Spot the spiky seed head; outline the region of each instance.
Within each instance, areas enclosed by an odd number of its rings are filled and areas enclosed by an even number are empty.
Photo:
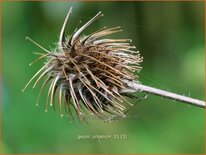
[[[31,79],[25,87],[24,89],[29,85],[32,80],[37,79],[33,86],[33,89],[41,79],[45,79],[41,87],[38,98],[37,105],[38,105],[40,96],[45,86],[50,83],[46,104],[46,111],[48,111],[48,106],[54,106],[55,93],[57,96],[59,113],[62,117],[64,113],[71,115],[73,110],[81,121],[85,113],[90,112],[102,119],[107,119],[112,115],[126,116],[124,114],[125,107],[122,102],[125,101],[129,103],[123,94],[121,94],[121,90],[127,88],[127,86],[124,80],[133,80],[138,77],[132,73],[141,70],[140,63],[144,60],[136,50],[135,52],[135,47],[130,45],[131,41],[130,39],[101,39],[102,37],[122,31],[120,27],[107,28],[105,27],[82,38],[82,32],[97,19],[104,15],[100,12],[96,15],[84,25],[74,31],[73,35],[67,36],[65,34],[65,29],[72,11],[71,7],[66,17],[61,30],[58,43],[55,49],[51,51],[47,50],[28,37],[25,39],[28,39],[41,48],[46,52],[36,59],[33,63],[43,58],[47,59],[46,63],[37,72]],[[62,110],[65,105],[65,112]]]

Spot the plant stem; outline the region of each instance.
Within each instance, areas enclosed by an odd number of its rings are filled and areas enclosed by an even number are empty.
[[[131,89],[125,89],[121,91],[121,93],[132,92],[143,92],[156,95],[159,96],[170,99],[177,101],[178,101],[192,105],[199,106],[197,107],[205,108],[205,102],[200,100],[195,99],[188,97],[180,95],[166,91],[155,88],[148,86],[146,86],[137,82],[133,81],[128,81],[124,80]]]

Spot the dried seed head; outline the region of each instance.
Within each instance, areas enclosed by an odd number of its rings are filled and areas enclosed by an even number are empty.
[[[127,86],[124,82],[124,80],[132,80],[138,77],[132,74],[133,72],[141,70],[140,64],[143,59],[138,52],[134,51],[135,47],[130,45],[131,39],[101,39],[102,37],[122,31],[120,27],[106,28],[106,27],[84,37],[82,37],[82,32],[91,24],[100,17],[104,15],[100,12],[80,28],[75,30],[71,36],[65,36],[65,30],[69,17],[71,14],[72,9],[71,7],[66,17],[61,30],[57,47],[52,51],[48,51],[34,41],[27,37],[31,41],[44,50],[47,53],[42,55],[33,62],[35,62],[43,58],[47,58],[47,60],[43,67],[33,76],[24,89],[25,89],[32,80],[38,76],[36,81],[33,86],[33,89],[41,79],[45,78],[39,93],[38,101],[44,87],[50,82],[50,86],[48,92],[46,104],[46,111],[48,111],[48,105],[54,106],[55,93],[58,97],[58,108],[61,116],[63,116],[63,112],[62,107],[65,106],[65,112],[71,116],[73,110],[81,120],[86,112],[91,112],[100,118],[106,119],[113,115],[125,116],[124,115],[125,106],[121,103],[125,101],[129,103],[121,92],[122,89],[127,88]]]

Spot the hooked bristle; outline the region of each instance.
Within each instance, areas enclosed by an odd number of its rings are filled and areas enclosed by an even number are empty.
[[[133,41],[130,39],[101,39],[101,38],[114,33],[121,32],[120,26],[112,28],[103,28],[82,38],[82,32],[95,21],[100,17],[104,15],[100,12],[85,24],[74,32],[71,36],[65,36],[65,27],[67,26],[67,22],[72,10],[71,7],[66,17],[60,32],[59,41],[54,51],[48,51],[28,37],[25,39],[32,42],[43,50],[48,53],[43,54],[34,61],[30,65],[43,58],[46,58],[47,60],[43,67],[33,76],[23,90],[38,76],[36,81],[33,86],[33,88],[43,79],[45,78],[38,96],[38,102],[43,89],[50,82],[47,98],[45,112],[48,112],[48,105],[55,107],[55,95],[57,95],[57,103],[60,116],[63,117],[63,107],[65,107],[65,113],[72,116],[74,110],[80,120],[83,120],[84,115],[88,112],[93,114],[104,120],[109,118],[114,115],[125,117],[124,110],[126,109],[123,104],[125,101],[131,105],[127,100],[121,90],[128,87],[124,81],[127,80],[134,80],[137,76],[132,73],[141,70],[140,64],[143,60],[138,51],[131,50],[137,48],[129,44]]]

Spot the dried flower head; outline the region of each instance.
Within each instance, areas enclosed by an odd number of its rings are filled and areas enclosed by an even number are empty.
[[[112,115],[126,116],[124,114],[125,106],[121,103],[125,101],[131,105],[120,91],[128,87],[123,80],[134,80],[137,76],[132,73],[141,70],[140,64],[143,60],[138,51],[134,51],[135,47],[130,45],[131,39],[100,39],[102,37],[122,31],[119,27],[107,28],[105,27],[82,38],[82,32],[91,24],[100,17],[104,15],[100,12],[85,24],[78,29],[75,30],[71,36],[65,36],[65,30],[69,16],[71,15],[72,9],[71,7],[66,17],[61,30],[57,47],[52,51],[47,50],[29,38],[27,38],[46,52],[36,59],[32,64],[38,60],[46,57],[47,60],[43,67],[37,71],[37,72],[28,83],[23,90],[38,76],[36,81],[33,86],[33,89],[41,79],[45,78],[40,90],[37,103],[38,104],[40,96],[44,87],[50,82],[50,86],[48,92],[46,104],[46,111],[48,110],[48,106],[54,106],[55,93],[58,97],[58,108],[61,116],[63,116],[62,106],[65,105],[65,112],[71,116],[74,110],[80,120],[81,120],[86,112],[90,112],[102,119],[106,119]]]

